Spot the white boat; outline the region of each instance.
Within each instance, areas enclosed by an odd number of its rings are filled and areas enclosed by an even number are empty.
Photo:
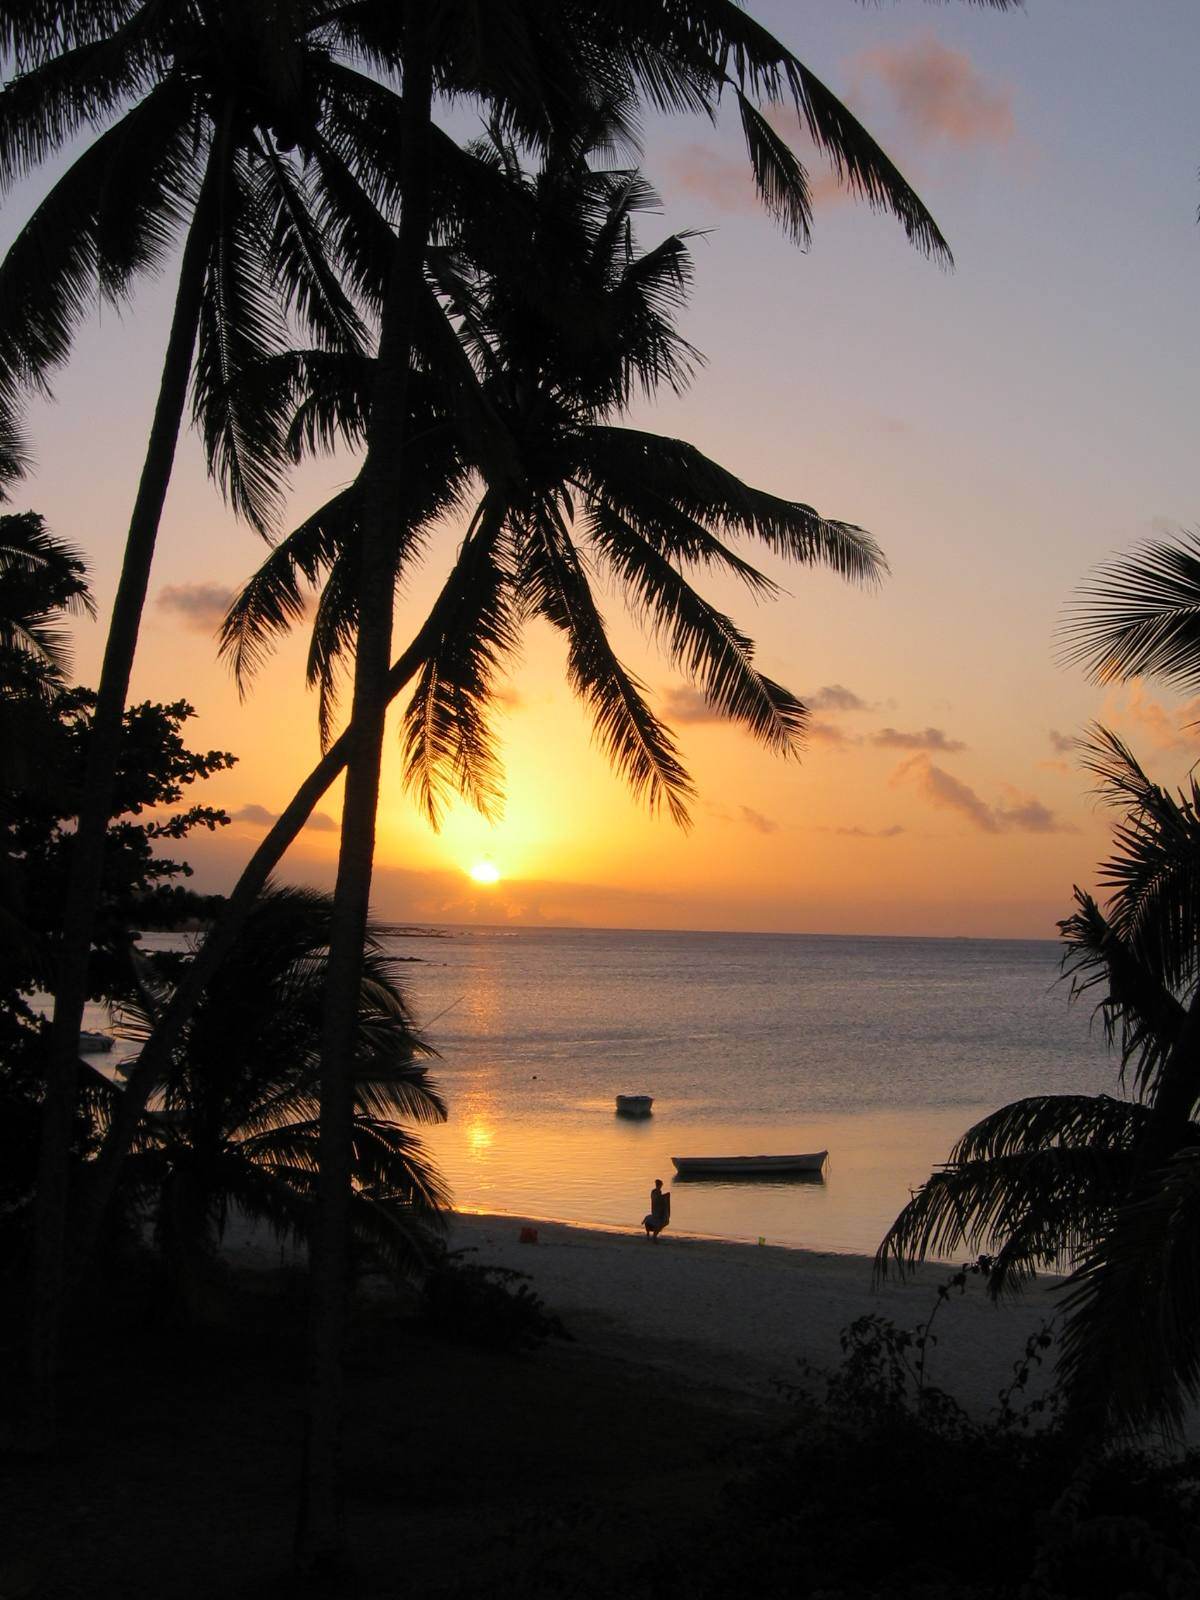
[[[804,1174],[821,1174],[829,1152],[824,1150],[818,1152],[784,1155],[705,1157],[700,1156],[671,1158],[677,1174],[681,1177],[700,1176],[736,1176]]]
[[[625,1095],[618,1094],[615,1098],[617,1112],[625,1115],[636,1116],[647,1116],[652,1113],[653,1097],[645,1094]]]
[[[106,1034],[90,1031],[81,1031],[79,1037],[79,1048],[82,1053],[105,1053],[112,1050],[114,1042],[113,1038]]]

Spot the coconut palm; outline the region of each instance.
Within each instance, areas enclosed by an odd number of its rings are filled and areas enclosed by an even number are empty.
[[[1121,810],[1114,852],[1099,871],[1109,896],[1104,907],[1077,888],[1075,912],[1060,924],[1074,996],[1096,995],[1107,1038],[1119,1054],[1122,1097],[1069,1095],[1032,1097],[1002,1108],[971,1129],[902,1212],[879,1248],[877,1271],[965,1247],[995,1255],[990,1291],[997,1296],[1026,1282],[1038,1269],[1072,1269],[1063,1300],[1064,1326],[1060,1369],[1077,1421],[1090,1428],[1178,1427],[1187,1401],[1200,1397],[1200,1068],[1200,901],[1200,789],[1194,777],[1178,796],[1152,782],[1117,735],[1097,727],[1080,747],[1085,765],[1097,778],[1101,797]]]
[[[637,250],[633,222],[658,206],[658,197],[635,169],[593,170],[578,143],[527,178],[503,141],[475,152],[503,166],[510,210],[504,227],[494,210],[433,256],[430,270],[478,375],[480,390],[512,443],[517,472],[493,477],[452,412],[432,410],[421,433],[423,469],[434,449],[442,463],[437,500],[410,491],[410,521],[398,545],[397,580],[424,554],[432,526],[476,495],[456,574],[458,611],[430,636],[405,716],[406,777],[434,821],[448,792],[460,792],[486,813],[498,803],[500,776],[488,724],[493,683],[516,649],[524,619],[545,617],[566,636],[571,682],[592,713],[599,742],[635,793],[686,822],[691,786],[672,739],[609,644],[589,573],[611,575],[678,669],[698,685],[714,712],[741,723],[773,749],[795,753],[807,714],[794,696],[756,671],[751,641],[691,586],[689,570],[731,572],[759,597],[776,593],[775,585],[728,542],[749,537],[791,561],[826,564],[853,580],[875,581],[885,568],[878,547],[860,528],[819,516],[810,506],[755,490],[684,442],[619,425],[635,394],[687,386],[699,357],[673,327],[692,275],[686,235],[671,235],[649,251]],[[352,639],[359,500],[351,488],[282,541],[233,603],[223,629],[223,645],[244,688],[276,637],[306,614],[305,589],[322,584],[307,669],[320,694],[321,732],[330,729],[339,667]],[[265,402],[273,412],[296,407],[289,439],[297,454],[359,430],[369,407],[369,362],[300,352],[264,364],[259,380],[284,386],[291,401],[274,394]]]
[[[122,717],[156,537],[191,378],[195,408],[235,505],[259,525],[270,519],[273,485],[261,470],[257,439],[269,435],[269,419],[246,416],[228,403],[229,379],[247,358],[281,346],[290,322],[306,326],[323,345],[355,349],[364,337],[360,314],[339,283],[323,240],[343,220],[295,147],[314,117],[339,130],[352,87],[320,78],[329,63],[312,4],[206,6],[179,0],[143,4],[81,0],[68,7],[9,9],[8,43],[21,69],[0,95],[0,187],[7,187],[89,128],[99,130],[23,226],[0,268],[0,407],[7,425],[26,390],[47,388],[96,296],[122,303],[145,272],[159,268],[182,239],[178,284],[150,438],[137,492],[108,637],[65,910],[40,1180],[33,1324],[34,1364],[44,1398],[41,1429],[52,1429],[49,1406],[66,1204],[67,1147],[76,1073],[76,1051]],[[361,159],[378,164],[368,145]]]
[[[271,888],[259,899],[237,946],[189,1020],[160,1103],[144,1117],[124,1177],[126,1195],[152,1211],[157,1241],[185,1298],[202,1289],[231,1209],[267,1222],[281,1240],[306,1241],[311,1236],[317,1166],[319,1037],[331,898],[312,890]],[[421,1263],[421,1231],[437,1225],[450,1196],[415,1136],[402,1124],[443,1122],[446,1110],[421,1058],[430,1052],[416,1033],[378,930],[369,927],[356,1032],[352,1226],[357,1246],[390,1271],[408,1272]],[[145,1039],[172,986],[165,974],[143,961],[138,1000],[118,1007],[117,1028],[128,1038]]]

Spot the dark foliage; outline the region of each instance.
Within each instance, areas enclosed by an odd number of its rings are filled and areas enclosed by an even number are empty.
[[[466,1259],[473,1251],[448,1249],[443,1245],[429,1268],[424,1285],[424,1302],[420,1321],[432,1331],[456,1341],[490,1350],[531,1350],[551,1338],[567,1339],[571,1337],[559,1318],[549,1311],[538,1294],[530,1287],[528,1276],[513,1269],[487,1265]]]

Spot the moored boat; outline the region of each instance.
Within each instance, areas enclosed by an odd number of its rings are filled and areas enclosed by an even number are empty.
[[[647,1116],[652,1113],[653,1097],[645,1094],[625,1095],[618,1094],[615,1098],[617,1112],[628,1116]]]
[[[808,1153],[772,1155],[712,1157],[699,1156],[671,1158],[677,1174],[681,1177],[698,1176],[733,1176],[805,1174],[821,1174],[828,1155],[828,1150]]]

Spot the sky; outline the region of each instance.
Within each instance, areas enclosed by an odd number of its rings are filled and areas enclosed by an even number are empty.
[[[784,589],[765,604],[718,580],[700,586],[757,641],[760,668],[805,698],[813,718],[802,758],[784,762],[712,718],[608,589],[601,596],[616,646],[676,730],[699,792],[689,832],[644,812],[610,772],[565,684],[561,645],[535,626],[498,711],[508,776],[505,816],[492,824],[457,804],[435,833],[402,789],[398,739],[388,733],[373,905],[390,920],[1052,938],[1076,883],[1093,887],[1111,826],[1078,767],[1073,740],[1092,718],[1118,729],[1161,781],[1179,782],[1199,752],[1188,724],[1200,714],[1154,683],[1098,688],[1056,662],[1055,628],[1073,591],[1099,561],[1150,536],[1200,524],[1194,429],[1200,410],[1200,106],[1194,90],[1200,19],[1194,0],[1032,0],[1017,14],[907,0],[753,0],[748,8],[851,104],[928,203],[955,253],[952,272],[914,252],[895,221],[849,199],[797,133],[818,197],[811,248],[792,245],[755,204],[737,123],[647,119],[643,168],[664,197],[663,215],[645,220],[643,242],[693,227],[696,285],[682,330],[707,358],[689,393],[634,408],[633,424],[688,439],[748,481],[869,529],[885,550],[891,575],[873,592],[747,551]],[[167,504],[132,696],[193,703],[192,746],[233,750],[239,764],[195,794],[236,819],[218,834],[188,841],[196,888],[224,889],[318,755],[315,703],[303,686],[303,639],[282,648],[241,701],[212,639],[226,601],[266,552],[208,483],[195,439],[183,442]],[[124,313],[105,307],[83,334],[52,398],[29,409],[37,467],[13,497],[87,552],[102,615],[111,598],[159,372],[172,285],[148,282]],[[282,877],[329,886],[336,866],[338,793],[332,790],[288,857]],[[446,526],[397,609],[397,643],[412,636],[461,536]],[[306,467],[292,486],[287,527],[354,475],[344,456]],[[11,196],[0,219],[0,243],[12,237],[51,173]],[[103,628],[79,626],[77,676],[95,681]],[[499,869],[495,885],[477,885],[468,870],[483,861]],[[455,133],[474,131],[462,111],[445,115]]]

